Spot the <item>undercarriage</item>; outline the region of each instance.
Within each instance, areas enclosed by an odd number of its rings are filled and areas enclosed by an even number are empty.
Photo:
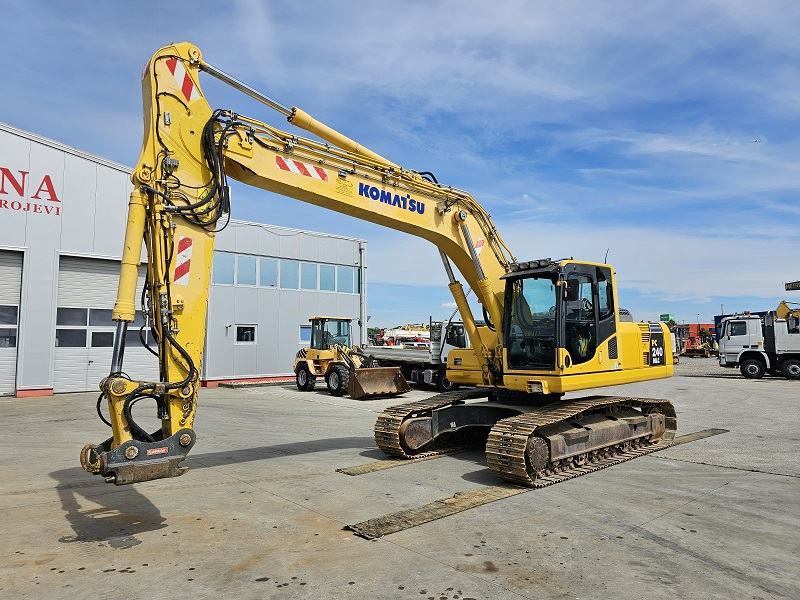
[[[379,416],[375,426],[375,441],[389,455],[411,459],[479,439],[485,440],[487,465],[502,478],[525,486],[542,487],[613,465],[666,447],[673,441],[677,425],[674,408],[669,401],[642,398],[596,396],[565,401],[529,396],[527,402],[520,402],[518,397],[507,397],[482,389],[444,393],[423,401],[390,407]],[[481,398],[490,398],[484,401],[467,402]]]

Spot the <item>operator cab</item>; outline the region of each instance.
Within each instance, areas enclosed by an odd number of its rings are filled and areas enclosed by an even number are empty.
[[[599,346],[616,332],[616,325],[611,269],[609,265],[568,261],[554,262],[548,259],[512,264],[512,270],[503,277],[506,281],[504,327],[504,340],[508,358],[507,368],[511,370],[530,370],[553,371],[556,367],[557,348],[567,349],[566,367],[587,362],[593,358]]]
[[[311,337],[310,348],[318,350],[327,350],[336,345],[350,347],[351,343],[351,323],[352,319],[346,318],[322,316],[316,316],[309,319],[312,328],[311,333]]]

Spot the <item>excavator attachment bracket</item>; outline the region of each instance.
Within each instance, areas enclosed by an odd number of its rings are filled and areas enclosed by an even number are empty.
[[[182,429],[170,437],[152,442],[130,440],[112,449],[110,438],[98,446],[86,445],[81,454],[81,463],[84,469],[91,473],[102,475],[109,482],[118,485],[123,485],[163,478],[180,476],[189,469],[179,465],[185,459],[196,441],[195,433],[189,429]]]

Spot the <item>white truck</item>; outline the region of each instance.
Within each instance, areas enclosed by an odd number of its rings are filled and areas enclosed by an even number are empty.
[[[382,366],[396,366],[400,367],[405,378],[410,382],[427,384],[435,386],[439,391],[450,391],[456,387],[446,376],[446,361],[450,350],[456,348],[467,348],[469,343],[463,322],[453,321],[430,321],[430,346],[417,348],[385,346],[367,346],[362,349],[363,353],[372,357]]]
[[[800,315],[797,310],[781,310],[780,306],[778,311],[769,311],[762,317],[747,312],[727,317],[722,321],[722,329],[719,344],[719,363],[721,367],[734,368],[738,367],[745,378],[756,379],[763,377],[765,373],[784,376],[788,379],[800,380]],[[785,303],[780,304],[785,307]]]

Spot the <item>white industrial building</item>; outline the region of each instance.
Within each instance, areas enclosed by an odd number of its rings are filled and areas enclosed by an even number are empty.
[[[27,396],[98,389],[98,383],[109,372],[113,339],[113,323],[109,317],[114,303],[130,188],[130,168],[0,123],[0,394]],[[357,239],[234,220],[217,236],[210,296],[203,383],[210,386],[221,381],[289,375],[296,349],[310,340],[309,315],[328,314],[353,318],[353,341],[366,340],[366,312],[365,241]],[[124,370],[136,379],[157,379],[157,361],[139,342],[139,324],[129,329]]]

